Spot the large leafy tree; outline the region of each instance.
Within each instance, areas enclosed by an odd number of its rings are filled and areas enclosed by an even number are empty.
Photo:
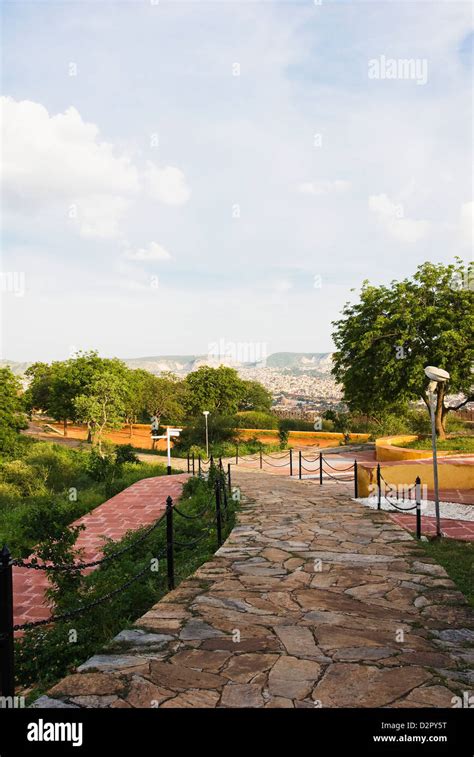
[[[263,412],[269,412],[272,405],[272,395],[264,386],[257,381],[250,380],[248,381],[243,381],[243,397],[241,401],[239,409],[242,410],[251,410]]]
[[[23,403],[21,396],[21,385],[19,380],[12,372],[10,368],[6,367],[0,369],[0,451],[7,452],[9,448],[14,442],[17,432],[27,426]]]
[[[50,365],[43,363],[34,363],[26,372],[32,381],[26,393],[27,406],[31,409],[42,409],[57,420],[63,422],[65,437],[67,434],[67,420],[79,420],[77,413],[76,399],[80,396],[91,394],[91,388],[98,378],[106,373],[112,373],[125,383],[128,368],[119,360],[101,358],[96,351],[78,353],[73,357],[65,361],[56,361]]]
[[[234,414],[239,409],[245,394],[244,382],[240,379],[236,370],[225,366],[214,368],[207,366],[203,366],[191,373],[185,378],[186,392],[185,402],[188,415],[195,416],[205,410],[224,415]]]
[[[438,384],[436,400],[436,429],[439,436],[444,438],[446,417],[450,410],[458,409],[474,399],[472,369],[474,358],[474,294],[472,290],[473,268],[457,259],[452,265],[425,263],[419,267],[413,277],[399,282],[393,281],[390,286],[372,286],[365,280],[357,304],[345,304],[341,318],[333,323],[335,330],[333,336],[336,347],[334,358],[333,374],[343,388],[346,402],[351,410],[375,416],[380,412],[397,409],[408,402],[421,398],[429,409],[427,394],[427,380],[423,369],[428,365],[435,365],[448,371],[451,379],[445,384]],[[448,395],[462,395],[457,399],[447,400]]]
[[[184,389],[183,384],[174,374],[166,372],[158,376],[147,373],[143,387],[143,407],[149,416],[156,416],[158,423],[164,418],[170,422],[179,423],[183,417],[183,393]]]

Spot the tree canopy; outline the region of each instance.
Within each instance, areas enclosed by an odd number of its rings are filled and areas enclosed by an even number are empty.
[[[474,293],[469,285],[472,280],[473,269],[458,259],[451,265],[425,263],[420,265],[412,278],[392,282],[390,286],[374,286],[364,281],[358,303],[345,305],[341,318],[333,323],[335,328],[333,336],[336,347],[334,358],[333,374],[343,388],[345,400],[351,410],[373,416],[382,410],[395,409],[413,400],[422,399],[428,405],[426,393],[428,381],[423,369],[431,364],[449,371],[450,379],[446,385],[439,383],[437,393],[436,426],[438,435],[444,437],[446,414],[453,409],[457,409],[474,398],[472,372],[474,357]],[[448,395],[463,394],[459,402],[447,402]]]
[[[21,397],[21,384],[19,380],[12,372],[9,367],[0,368],[0,451],[5,451],[8,449],[19,430],[26,427],[26,421],[23,403]]]

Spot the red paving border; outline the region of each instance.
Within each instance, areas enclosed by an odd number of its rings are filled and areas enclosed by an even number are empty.
[[[466,541],[474,542],[474,521],[460,520],[441,518],[440,523],[443,537]],[[411,532],[415,532],[416,525],[414,516],[406,514],[394,514],[390,513],[391,518],[399,525]],[[422,516],[421,521],[421,529],[422,535],[429,536],[436,536],[436,518],[432,516]]]
[[[182,473],[170,476],[162,476],[142,479],[97,507],[92,511],[75,521],[73,525],[85,525],[85,530],[81,531],[76,542],[76,547],[83,550],[81,559],[86,562],[94,561],[102,555],[104,536],[117,541],[129,530],[135,530],[154,522],[165,508],[166,498],[170,495],[174,500],[180,497],[183,485],[190,475]],[[45,600],[44,591],[49,585],[44,571],[38,571],[26,568],[13,567],[14,623],[19,624],[49,618],[51,611]]]

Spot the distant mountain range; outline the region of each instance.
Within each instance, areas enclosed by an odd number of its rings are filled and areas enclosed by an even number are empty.
[[[132,369],[140,368],[156,374],[166,371],[170,371],[182,375],[198,369],[200,367],[206,365],[213,367],[225,365],[241,370],[263,367],[267,367],[281,371],[296,371],[300,373],[314,373],[329,374],[332,366],[332,353],[276,352],[267,357],[265,363],[258,363],[238,362],[226,357],[209,357],[205,355],[171,355],[155,356],[127,359],[122,359]],[[31,363],[5,360],[0,360],[0,368],[9,365],[15,374],[21,375]]]

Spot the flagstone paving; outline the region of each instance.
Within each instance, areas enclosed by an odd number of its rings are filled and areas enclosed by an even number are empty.
[[[120,632],[108,649],[91,658],[37,701],[37,707],[194,708],[432,707],[449,707],[474,686],[474,614],[443,568],[427,557],[418,543],[386,513],[371,510],[350,499],[350,486],[338,483],[322,488],[311,481],[296,481],[255,472],[234,471],[233,478],[244,494],[238,524],[214,558],[162,599],[130,629]]]

